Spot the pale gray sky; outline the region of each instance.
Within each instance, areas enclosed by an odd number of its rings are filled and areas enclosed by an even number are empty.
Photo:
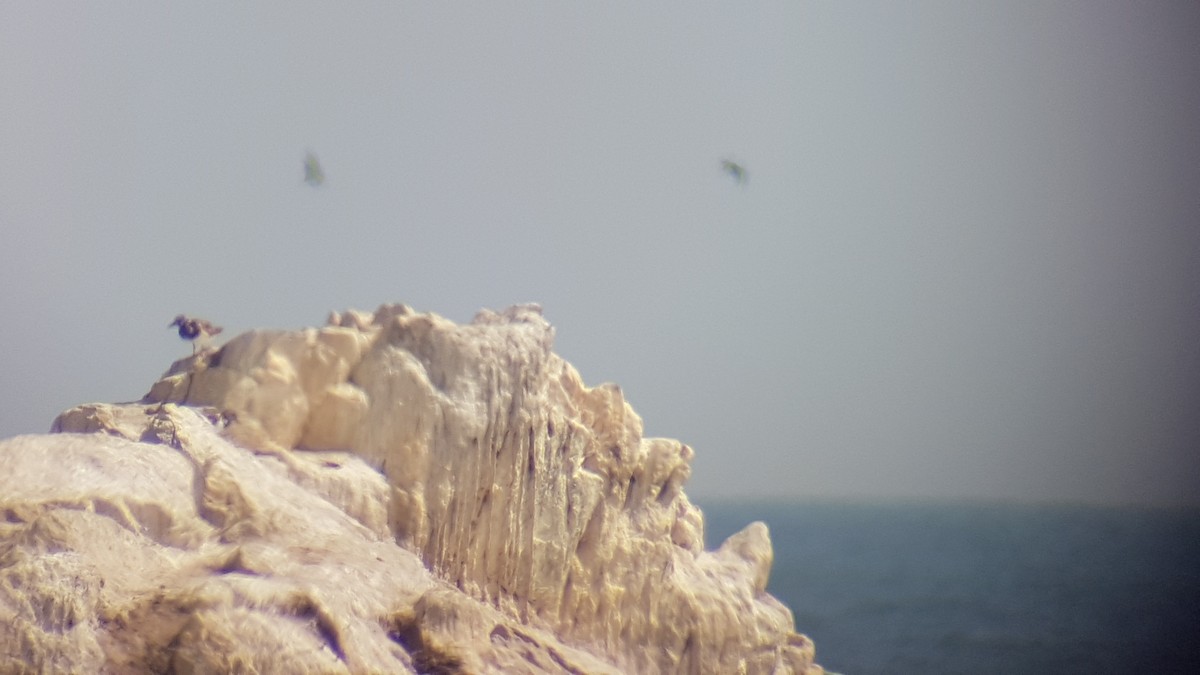
[[[1034,2],[492,3],[209,3],[190,8],[158,3],[5,3],[0,6],[0,410],[0,437],[46,430],[57,412],[80,402],[137,399],[186,347],[165,326],[180,311],[210,318],[228,330],[319,325],[328,310],[402,302],[464,322],[478,309],[538,300],[558,330],[557,348],[591,384],[618,382],[652,434],[680,438],[698,451],[689,492],[697,501],[720,496],[833,497],[952,497],[1200,503],[1200,6],[1192,2]],[[316,190],[302,182],[307,150],[320,156],[328,181]],[[719,166],[726,156],[745,164],[750,181],[740,188]]]

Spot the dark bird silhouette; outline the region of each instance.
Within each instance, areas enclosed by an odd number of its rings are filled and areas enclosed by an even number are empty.
[[[305,171],[304,181],[314,187],[320,186],[326,180],[323,171],[317,158],[312,152],[307,152],[304,165]]]
[[[180,338],[193,343],[193,354],[195,354],[197,342],[205,343],[213,336],[220,333],[223,329],[206,320],[194,318],[189,318],[181,314],[176,317],[172,323],[168,325],[169,328],[178,326],[178,333]]]
[[[722,159],[721,164],[722,170],[729,174],[739,185],[745,185],[747,181],[748,177],[747,173],[744,167],[737,163],[729,159]]]

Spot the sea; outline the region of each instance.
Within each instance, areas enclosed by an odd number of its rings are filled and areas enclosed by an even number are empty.
[[[841,675],[964,674],[1200,674],[1200,509],[979,503],[879,502],[871,503],[819,502],[701,502],[709,549],[752,521],[764,521],[770,530],[775,556],[768,590],[793,610],[797,630],[815,641],[818,664]]]

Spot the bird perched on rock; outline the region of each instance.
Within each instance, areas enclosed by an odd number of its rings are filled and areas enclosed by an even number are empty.
[[[168,327],[178,326],[178,332],[181,339],[193,342],[193,354],[195,354],[197,342],[204,344],[213,336],[220,333],[223,329],[206,320],[188,317],[181,314],[176,317]]]

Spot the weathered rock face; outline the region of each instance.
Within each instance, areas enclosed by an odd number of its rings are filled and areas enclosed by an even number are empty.
[[[0,649],[0,669],[225,672],[241,667],[267,672],[820,672],[808,640],[793,632],[791,612],[764,591],[773,555],[765,526],[753,523],[714,552],[703,552],[703,518],[683,492],[693,451],[674,440],[642,438],[642,423],[615,386],[585,387],[575,369],[551,351],[553,330],[534,306],[482,313],[465,326],[400,306],[383,306],[374,314],[333,315],[327,327],[294,332],[250,331],[222,347],[176,363],[141,404],[80,406],[58,417],[51,436],[23,436],[0,444]]]

